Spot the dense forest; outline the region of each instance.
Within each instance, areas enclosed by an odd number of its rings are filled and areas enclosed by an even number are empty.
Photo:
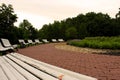
[[[14,13],[14,9],[13,9],[12,5],[10,5],[2,4],[0,7],[0,38],[5,38],[9,39],[12,43],[17,43],[18,39],[37,39],[35,38],[41,39],[45,38],[49,40],[53,39],[51,38],[59,39],[57,38],[62,38],[66,40],[73,39],[82,39],[86,37],[106,36],[120,36],[120,11],[114,16],[116,16],[115,18],[111,18],[108,14],[98,13],[93,12],[89,12],[85,14],[79,14],[79,15],[75,17],[69,18],[59,21],[54,21],[54,23],[52,24],[46,24],[39,30],[35,29],[34,27],[28,20],[24,19],[23,22],[21,22],[19,26],[14,26],[14,24],[17,20],[17,14]]]

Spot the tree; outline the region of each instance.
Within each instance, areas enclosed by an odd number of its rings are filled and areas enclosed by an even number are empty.
[[[36,30],[28,20],[24,19],[23,22],[22,21],[19,25],[19,31],[21,34],[19,37],[23,39],[33,39],[38,38],[38,33],[37,28]]]
[[[72,27],[67,29],[65,35],[66,33],[66,38],[69,39],[76,39],[77,37],[77,31],[75,27]]]
[[[13,42],[17,42],[16,41],[17,36],[13,33],[14,27],[15,29],[14,22],[18,21],[17,20],[17,17],[15,13],[14,15],[14,11],[12,5],[9,4],[7,7],[7,5],[3,3],[0,7],[0,37],[2,38],[6,38]]]
[[[78,30],[77,28],[78,32],[78,38],[81,39],[86,38],[84,37],[88,36],[87,27],[86,29],[86,24],[85,23],[81,23],[79,26]]]
[[[115,15],[116,19],[120,18],[120,9],[119,7],[119,12]]]
[[[104,36],[119,36],[120,34],[120,11],[115,15],[117,15],[115,19],[114,18],[112,19],[108,14],[98,13],[93,12],[89,12],[84,15],[83,14],[79,14],[77,17],[69,18],[66,19],[61,21],[60,22],[56,21],[52,24],[50,24],[43,26],[43,27],[40,31],[40,32],[42,35],[42,36],[50,39],[53,38],[57,38],[72,39],[79,38],[77,39],[82,39],[86,37]]]

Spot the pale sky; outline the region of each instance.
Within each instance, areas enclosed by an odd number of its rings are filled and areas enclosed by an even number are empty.
[[[35,28],[39,29],[45,24],[53,23],[55,20],[60,21],[69,17],[75,17],[79,14],[82,13],[84,14],[90,12],[97,12],[95,13],[101,12],[105,14],[107,13],[108,14],[112,17],[115,17],[115,15],[118,11],[120,7],[120,0],[0,0],[0,4],[3,3],[8,4],[12,4],[15,12],[17,14],[18,18],[16,23],[15,24],[16,26],[20,25],[18,24],[24,20],[22,19],[27,19]]]

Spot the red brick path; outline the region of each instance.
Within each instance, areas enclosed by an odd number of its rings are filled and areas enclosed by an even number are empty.
[[[54,47],[56,45],[52,43],[49,44],[44,44],[36,46],[29,47],[27,48],[21,49],[20,48],[18,52],[22,54],[36,59],[53,65],[61,67],[67,69],[83,74],[94,77],[100,80],[120,80],[120,56],[104,55],[94,54],[86,53],[82,53],[70,51],[68,51],[57,49]]]

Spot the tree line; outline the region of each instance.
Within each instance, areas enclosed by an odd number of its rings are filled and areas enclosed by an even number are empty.
[[[49,40],[54,39],[52,38],[59,39],[57,38],[62,38],[66,40],[73,39],[82,39],[86,37],[106,36],[119,36],[120,34],[120,10],[116,15],[115,14],[116,18],[112,18],[107,14],[91,12],[84,14],[79,14],[79,15],[75,17],[69,18],[59,21],[54,21],[54,23],[52,24],[46,24],[40,29],[39,30],[34,28],[33,26],[28,20],[24,19],[23,22],[22,21],[18,27],[14,26],[14,24],[17,20],[17,16],[14,12],[12,5],[7,5],[3,3],[0,7],[0,38],[5,38],[9,39],[12,43],[16,43],[18,40],[19,39],[37,39],[35,38],[41,39],[45,38]]]
[[[38,30],[33,27],[33,26],[28,20],[24,19],[23,22],[20,23],[19,26],[14,26],[14,24],[17,20],[18,17],[17,16],[14,12],[13,6],[11,4],[7,5],[3,3],[0,7],[0,38],[6,38],[10,40],[10,42],[14,43],[18,43],[18,39],[34,39],[38,38]]]
[[[103,36],[119,36],[120,34],[120,20],[119,16],[116,18],[111,18],[108,14],[98,13],[92,12],[90,12],[85,14],[79,14],[77,17],[69,18],[66,19],[61,21],[56,21],[52,24],[44,25],[41,30],[39,30],[40,33],[42,37],[50,39],[53,38],[62,38],[67,40],[70,39],[82,39],[86,37],[90,37]]]

